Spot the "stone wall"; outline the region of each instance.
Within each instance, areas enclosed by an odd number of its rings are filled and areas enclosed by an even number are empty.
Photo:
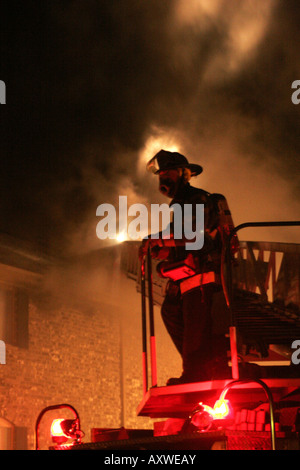
[[[28,293],[28,342],[26,348],[6,343],[6,365],[1,365],[0,394],[0,417],[13,424],[15,431],[15,448],[33,449],[35,445],[35,422],[41,410],[47,406],[62,403],[68,403],[76,408],[81,418],[81,426],[86,435],[84,441],[89,442],[91,428],[115,428],[120,427],[140,429],[153,428],[151,418],[136,416],[136,409],[142,399],[142,356],[140,295],[136,290],[135,282],[120,272],[118,263],[108,264],[109,268],[100,270],[96,264],[83,268],[80,264],[67,269],[55,268],[35,282],[26,282],[27,273],[18,271],[19,278],[17,283],[10,279],[10,284],[20,287],[20,278],[24,277],[21,288]],[[159,311],[155,308],[159,384],[163,385],[170,375],[180,374],[180,361],[161,323]],[[73,417],[69,410],[47,413],[41,421],[39,437],[41,448],[47,448],[51,443],[49,436],[50,423],[54,417]],[[4,272],[0,280],[5,283],[8,279]]]

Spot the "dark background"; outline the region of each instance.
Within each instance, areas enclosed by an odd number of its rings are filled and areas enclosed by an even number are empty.
[[[118,195],[128,195],[128,202],[160,202],[156,178],[146,173],[144,163],[161,147],[179,149],[191,162],[200,163],[204,168],[203,174],[192,182],[208,191],[223,192],[228,200],[236,223],[270,220],[300,220],[300,148],[299,125],[300,107],[291,102],[291,83],[299,78],[300,9],[298,0],[189,0],[137,0],[1,1],[0,58],[0,79],[6,82],[7,103],[0,108],[1,135],[0,158],[0,231],[33,243],[42,250],[87,251],[100,247],[96,234],[96,207],[103,202],[117,204]],[[295,229],[286,229],[275,236],[268,231],[258,233],[257,239],[277,237],[290,241],[299,241]]]

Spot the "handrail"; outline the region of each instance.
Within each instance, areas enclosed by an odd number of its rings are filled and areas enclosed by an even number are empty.
[[[236,385],[241,384],[252,383],[256,383],[260,385],[264,390],[267,396],[269,402],[270,422],[271,442],[271,446],[272,450],[276,450],[276,442],[275,427],[274,406],[273,397],[271,392],[267,385],[263,381],[259,379],[243,379],[239,380],[235,380],[227,384],[223,390],[220,396],[219,400],[224,400],[226,395],[231,388]]]
[[[142,363],[143,371],[143,390],[144,396],[148,389],[148,369],[147,346],[147,320],[146,297],[146,275],[145,263],[147,268],[148,294],[149,321],[150,339],[150,349],[151,371],[151,379],[152,387],[157,387],[157,376],[156,353],[156,341],[154,323],[153,296],[152,271],[152,264],[150,248],[148,248],[147,256],[142,258],[141,265],[141,289],[142,311],[142,332],[143,354],[142,358],[143,364]]]
[[[230,232],[226,245],[223,250],[221,271],[222,285],[224,294],[229,311],[230,317],[230,325],[229,329],[230,337],[231,362],[232,366],[232,375],[233,379],[238,379],[239,377],[238,359],[237,348],[237,334],[236,327],[233,316],[232,305],[233,290],[232,275],[232,263],[231,244],[233,236],[240,230],[244,228],[257,227],[300,226],[300,221],[270,221],[268,222],[249,222],[243,223],[237,226]],[[227,281],[225,281],[224,274],[224,265],[227,265]]]
[[[152,387],[157,386],[156,355],[156,348],[154,328],[153,306],[153,289],[150,251],[148,250],[147,256],[145,256],[141,264],[141,286],[142,308],[142,331],[143,353],[143,390],[144,396],[148,389],[148,371],[147,348],[147,335],[146,290],[146,269],[147,267],[148,281],[149,313],[150,339],[150,344]],[[233,318],[231,305],[232,293],[232,286],[231,265],[232,259],[230,249],[232,237],[241,229],[249,227],[256,227],[295,226],[300,226],[300,221],[276,221],[274,222],[251,222],[243,223],[237,226],[231,231],[229,235],[223,251],[222,270],[224,264],[228,264],[227,282],[225,282],[223,269],[221,274],[223,289],[227,305],[229,309],[231,319],[230,334],[230,339],[231,349],[236,346],[236,332]],[[233,376],[234,380],[239,378],[237,360],[237,353],[234,360],[232,359]]]
[[[233,229],[231,231],[228,237],[226,245],[224,248],[224,262],[227,266],[228,269],[227,274],[227,282],[228,288],[226,285],[225,280],[222,274],[222,281],[224,293],[226,300],[226,302],[230,310],[231,316],[231,323],[233,323],[232,313],[231,309],[232,291],[232,280],[231,263],[232,259],[231,254],[231,249],[230,249],[233,236],[240,230],[245,228],[254,227],[268,227],[291,226],[300,226],[300,221],[271,221],[267,222],[248,222],[240,224]]]

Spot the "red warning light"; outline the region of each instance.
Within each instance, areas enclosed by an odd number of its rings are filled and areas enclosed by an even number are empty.
[[[212,411],[214,419],[224,419],[228,417],[230,413],[230,408],[229,401],[225,399],[221,399],[217,400]]]
[[[61,424],[64,420],[65,419],[54,419],[51,425],[51,436],[54,437],[58,437],[65,436],[66,438],[69,437],[65,435],[62,429]]]
[[[58,443],[60,444],[68,441],[68,439],[74,439],[74,437],[76,430],[76,420],[68,419],[54,419],[51,425],[51,429],[50,429],[53,442]]]
[[[189,419],[189,423],[198,429],[198,431],[206,431],[210,429],[216,423],[220,423],[221,420],[226,420],[230,419],[231,414],[231,408],[228,400],[221,398],[217,400],[213,408],[212,407],[201,402],[195,407]]]
[[[51,405],[46,407],[40,412],[36,421],[35,428],[35,439],[36,437],[35,449],[38,450],[40,449],[39,440],[39,433],[40,423],[43,417],[47,412],[59,409],[66,408],[70,409],[74,414],[76,418],[74,419],[57,419],[53,420],[50,430],[51,436],[54,443],[61,444],[67,442],[67,445],[71,444],[75,444],[81,443],[81,440],[85,433],[80,429],[80,420],[79,415],[76,409],[71,405],[65,403],[61,403],[63,404]],[[70,439],[68,443],[68,439]]]

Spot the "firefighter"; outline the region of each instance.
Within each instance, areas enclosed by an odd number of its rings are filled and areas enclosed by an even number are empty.
[[[182,359],[182,376],[168,379],[167,385],[209,380],[213,379],[217,369],[224,371],[226,367],[226,357],[225,346],[214,341],[212,327],[212,306],[214,294],[221,289],[220,268],[222,244],[219,229],[219,212],[211,196],[207,191],[191,186],[190,179],[201,174],[203,169],[200,165],[189,163],[186,157],[176,152],[161,150],[147,163],[147,169],[158,175],[160,192],[171,199],[170,207],[177,203],[182,207],[186,204],[192,204],[194,220],[196,204],[204,204],[204,243],[201,249],[186,250],[186,243],[192,240],[187,240],[184,236],[179,239],[172,235],[172,224],[170,235],[166,238],[161,231],[158,238],[147,237],[143,241],[140,248],[140,260],[144,257],[150,247],[152,257],[161,260],[158,267],[162,275],[169,278],[164,299],[161,310],[162,319],[169,334]],[[188,264],[191,268],[187,277],[183,268]]]

